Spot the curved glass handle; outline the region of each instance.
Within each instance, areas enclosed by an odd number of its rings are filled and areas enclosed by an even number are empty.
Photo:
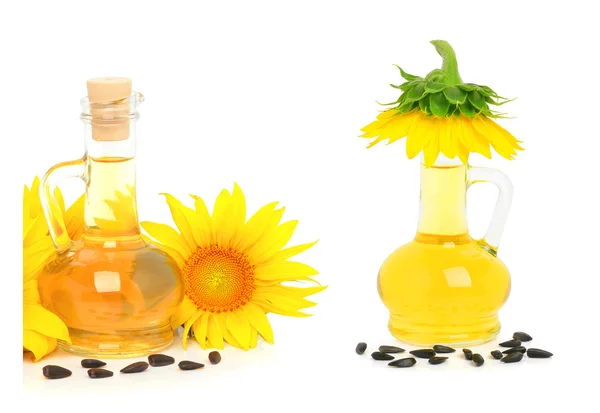
[[[496,169],[479,167],[469,167],[467,183],[468,187],[477,182],[490,182],[497,186],[499,191],[497,200],[490,224],[484,237],[481,241],[493,254],[495,254],[499,244],[506,222],[512,201],[513,195],[513,186],[509,178],[502,172]]]
[[[69,248],[71,244],[71,240],[69,237],[59,203],[55,195],[55,190],[59,181],[65,178],[78,177],[85,181],[85,161],[82,159],[57,164],[49,169],[42,180],[39,188],[40,194],[40,199],[49,230],[49,233],[56,248],[60,252]]]

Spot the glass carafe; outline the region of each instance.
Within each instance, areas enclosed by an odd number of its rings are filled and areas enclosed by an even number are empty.
[[[58,346],[64,350],[86,356],[117,357],[132,357],[155,352],[169,345],[174,338],[169,319],[184,298],[183,281],[176,263],[163,252],[143,239],[138,224],[135,188],[136,121],[138,117],[138,108],[143,100],[142,94],[131,92],[131,80],[119,78],[101,78],[88,81],[88,96],[82,100],[82,119],[85,125],[85,154],[82,159],[58,164],[50,169],[40,185],[42,203],[51,236],[58,252],[56,258],[45,267],[39,278],[39,287],[42,304],[63,320],[68,327],[72,343],[59,342]],[[54,193],[57,182],[68,177],[80,177],[86,184],[83,236],[75,242],[70,239]],[[123,98],[104,101],[117,89],[124,87],[127,93]]]
[[[510,182],[506,175],[494,169],[465,166],[459,159],[448,159],[440,154],[434,165],[428,168],[421,162],[420,214],[417,233],[413,241],[397,249],[384,262],[379,272],[378,288],[381,299],[390,312],[389,330],[397,338],[406,342],[422,345],[445,344],[477,344],[494,338],[499,331],[500,325],[497,313],[508,297],[510,290],[510,276],[507,268],[497,256],[497,249],[511,203],[513,190]],[[466,192],[469,186],[477,182],[491,182],[499,188],[499,194],[491,222],[484,239],[476,240],[469,235],[466,216]]]

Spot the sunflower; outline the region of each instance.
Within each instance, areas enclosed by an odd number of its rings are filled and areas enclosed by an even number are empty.
[[[443,59],[442,68],[433,70],[424,78],[409,74],[397,66],[406,82],[391,86],[402,91],[400,97],[394,102],[384,105],[393,107],[381,113],[376,120],[363,128],[363,138],[377,138],[367,147],[371,147],[387,139],[389,144],[406,136],[406,155],[410,160],[423,151],[425,166],[432,166],[440,153],[449,158],[458,157],[465,165],[472,151],[491,159],[490,145],[499,154],[508,159],[514,159],[517,150],[523,149],[516,138],[492,119],[503,117],[504,114],[491,109],[490,105],[499,106],[511,101],[500,96],[489,87],[470,83],[463,83],[458,72],[458,67],[454,50],[445,40],[435,40],[431,42]]]
[[[285,208],[277,208],[276,202],[264,205],[246,222],[246,204],[243,192],[236,183],[232,192],[224,190],[217,196],[211,217],[203,200],[197,196],[191,196],[194,201],[194,208],[187,207],[172,195],[164,194],[178,231],[168,225],[151,222],[141,222],[142,227],[153,240],[148,239],[175,259],[184,277],[185,283],[185,297],[183,303],[172,319],[172,328],[184,326],[182,342],[185,349],[190,329],[202,348],[223,348],[225,342],[245,350],[256,347],[258,335],[270,344],[274,342],[272,330],[266,314],[271,312],[282,315],[301,317],[309,316],[302,309],[314,306],[306,297],[322,291],[325,286],[300,287],[283,284],[290,282],[316,282],[311,277],[318,274],[315,269],[305,264],[288,259],[312,247],[316,242],[285,248],[297,225],[297,221],[280,222]]]
[[[36,177],[32,184],[30,189],[25,185],[23,201],[23,349],[33,353],[34,361],[37,361],[54,350],[56,346],[57,339],[63,340],[70,343],[68,329],[59,317],[41,306],[37,278],[42,268],[55,254],[55,249],[48,232],[48,228],[42,210],[39,194],[39,179]],[[64,201],[58,188],[55,194],[63,214],[69,235],[73,239],[78,239],[83,231],[83,196],[76,201],[69,209],[65,211]]]

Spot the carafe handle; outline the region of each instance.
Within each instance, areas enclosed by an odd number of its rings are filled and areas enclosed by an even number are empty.
[[[41,182],[39,190],[42,207],[47,223],[49,229],[49,233],[58,252],[62,252],[70,247],[72,241],[69,237],[59,203],[55,195],[55,190],[59,181],[65,178],[78,177],[85,181],[85,161],[82,159],[57,164],[48,170]]]
[[[507,175],[497,169],[480,167],[469,167],[467,183],[468,187],[477,182],[488,182],[494,184],[499,190],[497,200],[490,224],[484,237],[481,242],[485,248],[495,255],[497,249],[504,229],[512,201],[513,195],[513,185]]]

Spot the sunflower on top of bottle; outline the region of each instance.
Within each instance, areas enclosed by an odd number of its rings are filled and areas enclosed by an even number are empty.
[[[433,40],[432,43],[443,60],[442,68],[433,70],[423,78],[406,73],[403,69],[397,66],[405,82],[399,85],[390,85],[402,92],[396,101],[383,105],[389,107],[377,116],[377,119],[363,128],[363,138],[376,138],[368,145],[371,147],[387,139],[389,144],[406,136],[406,153],[410,160],[423,151],[425,166],[432,166],[440,153],[449,158],[458,157],[465,165],[472,151],[491,159],[491,148],[506,159],[512,160],[519,150],[523,150],[520,141],[494,121],[495,118],[502,118],[505,114],[492,109],[511,101],[499,95],[491,87],[468,83],[464,83],[460,76],[455,53],[449,43],[443,40]]]

